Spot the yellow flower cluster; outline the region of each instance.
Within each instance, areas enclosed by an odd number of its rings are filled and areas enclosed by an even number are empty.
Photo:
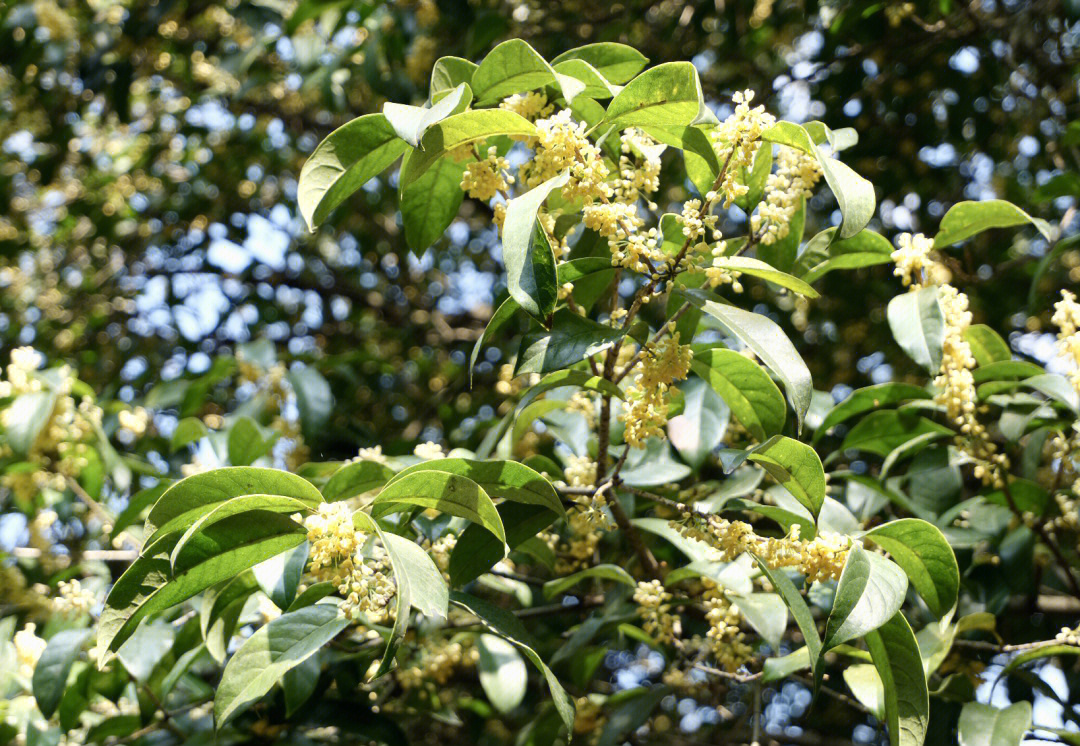
[[[1076,295],[1066,290],[1062,290],[1062,300],[1054,305],[1055,312],[1051,320],[1059,328],[1058,343],[1060,354],[1068,360],[1073,367],[1067,376],[1075,389],[1080,393],[1080,305],[1077,301]]]
[[[634,127],[623,132],[620,139],[621,152],[617,178],[614,183],[615,199],[620,202],[633,203],[654,193],[659,189],[659,177],[661,166],[661,155],[666,146],[656,142],[652,137]],[[649,209],[656,210],[656,205],[649,201]]]
[[[625,439],[629,446],[636,448],[644,447],[646,439],[651,436],[663,437],[663,428],[667,421],[667,392],[674,381],[686,379],[693,355],[690,347],[679,343],[679,333],[677,332],[661,341],[647,343],[640,365],[640,369],[627,393],[627,405],[621,417],[625,425]]]
[[[722,267],[714,266],[710,266],[705,269],[706,278],[711,288],[715,288],[730,284],[733,292],[738,293],[742,293],[744,289],[740,281],[742,273]]]
[[[769,245],[783,239],[790,233],[790,221],[798,210],[803,198],[812,197],[812,190],[822,176],[823,172],[817,160],[804,152],[788,147],[781,146],[777,156],[777,170],[768,176],[764,199],[751,219],[751,230],[762,244]]]
[[[451,553],[456,546],[458,537],[452,533],[445,533],[433,541],[424,540],[424,548],[428,550],[435,564],[448,580],[448,575]]]
[[[414,665],[398,669],[395,675],[400,685],[406,689],[416,689],[428,682],[443,686],[451,679],[455,672],[461,669],[474,667],[479,659],[479,650],[470,644],[459,642],[453,642],[438,648],[431,644],[426,645],[420,652],[419,659]]]
[[[548,117],[554,110],[554,105],[548,103],[547,95],[541,92],[529,91],[531,92],[514,94],[501,102],[500,108],[514,112],[531,121]]]
[[[1077,479],[1072,486],[1072,491],[1077,497],[1070,496],[1062,491],[1054,495],[1060,514],[1048,522],[1046,527],[1048,532],[1055,534],[1059,531],[1080,531],[1080,479]]]
[[[1080,626],[1073,628],[1066,627],[1061,628],[1060,632],[1055,636],[1055,642],[1060,644],[1080,646]]]
[[[494,198],[498,193],[504,193],[513,182],[513,177],[508,177],[504,173],[510,166],[504,157],[499,156],[497,147],[493,146],[488,149],[488,156],[484,159],[471,162],[465,168],[460,186],[467,193],[469,197],[487,202]]]
[[[14,634],[13,639],[19,675],[23,678],[28,679],[32,678],[33,672],[41,655],[47,646],[47,642],[36,635],[36,623],[27,623],[24,628]]]
[[[118,413],[118,423],[121,428],[129,432],[133,436],[138,437],[145,434],[149,426],[150,420],[150,416],[146,409],[140,406],[129,410],[123,410]]]
[[[642,618],[644,631],[662,644],[674,644],[681,632],[681,625],[678,617],[672,613],[670,602],[673,596],[665,590],[660,580],[655,579],[650,581],[638,581],[633,599],[638,606],[637,613]]]
[[[573,455],[568,457],[568,463],[564,470],[565,475],[569,485],[573,487],[591,487],[595,485],[597,477],[597,463],[587,456],[579,456]]]
[[[597,147],[585,136],[586,124],[572,120],[570,110],[564,109],[552,116],[537,121],[537,141],[534,158],[522,165],[520,172],[523,183],[532,188],[565,171],[570,170],[570,180],[563,190],[568,200],[577,197],[590,198],[611,196],[611,188],[605,182],[609,172]]]
[[[24,459],[37,465],[37,470],[6,473],[0,482],[22,499],[30,499],[42,489],[62,490],[65,486],[65,477],[77,477],[88,463],[87,454],[89,446],[85,442],[93,436],[102,419],[102,411],[88,398],[82,398],[77,404],[71,393],[76,379],[67,365],[48,371],[49,379],[36,373],[44,358],[30,346],[12,350],[10,362],[6,369],[6,380],[0,380],[0,398],[14,398],[16,402],[0,411],[0,427],[7,429],[27,414],[19,408],[17,396],[49,390],[56,395],[53,409]],[[7,446],[0,446],[0,457],[11,449]]]
[[[916,290],[925,285],[939,285],[938,296],[945,322],[942,366],[934,382],[938,391],[935,401],[945,407],[946,414],[959,430],[957,445],[975,461],[974,475],[988,485],[1003,486],[1003,472],[1009,465],[1007,456],[997,452],[997,448],[990,440],[985,427],[978,420],[977,394],[972,371],[978,365],[964,334],[973,321],[967,296],[945,281],[948,275],[947,270],[932,258],[933,241],[922,234],[905,234],[898,237],[899,247],[890,255],[897,266],[893,273],[902,279],[904,285]]]
[[[414,450],[414,455],[423,460],[436,460],[446,458],[446,454],[442,446],[432,441],[430,441],[417,445]]]
[[[898,236],[898,248],[892,252],[891,259],[896,264],[894,275],[900,277],[905,287],[919,288],[928,281],[929,270],[937,263],[930,256],[933,246],[933,240],[921,234],[904,233]]]
[[[684,511],[681,523],[674,521],[670,524],[684,536],[701,541],[717,549],[720,561],[732,561],[746,552],[761,558],[771,569],[791,569],[805,575],[810,582],[839,579],[850,545],[850,539],[838,534],[821,532],[810,541],[799,538],[797,524],[788,536],[780,538],[758,536],[749,524],[739,521],[730,521],[715,515],[703,516]]]
[[[691,199],[684,203],[681,213],[677,218],[678,222],[682,225],[682,233],[690,241],[692,246],[701,243],[707,232],[711,232],[713,241],[717,241],[722,237],[716,226],[719,217],[714,214],[708,214],[707,209],[699,199]]]
[[[736,105],[733,113],[709,134],[721,163],[727,163],[727,168],[719,190],[724,199],[724,204],[727,208],[738,198],[747,193],[748,187],[738,181],[741,169],[751,167],[761,143],[761,133],[775,123],[775,118],[764,110],[764,106],[750,107],[755,93],[750,90],[735,93],[733,100]]]
[[[59,581],[57,596],[53,601],[53,607],[59,614],[72,614],[89,613],[98,601],[92,591],[83,587],[78,579],[73,579],[69,581]]]
[[[705,596],[706,619],[710,626],[706,636],[710,650],[719,668],[733,673],[748,661],[752,654],[752,649],[746,641],[746,636],[740,628],[741,616],[738,610],[715,585],[711,580],[705,579],[707,589]]]
[[[348,463],[354,463],[360,461],[369,461],[385,465],[388,464],[388,460],[382,451],[381,445],[377,445],[369,448],[360,448],[357,456],[350,460]]]
[[[372,622],[379,623],[393,616],[389,601],[396,595],[396,588],[390,576],[390,566],[384,550],[373,542],[372,557],[366,560],[360,553],[369,536],[355,528],[351,509],[343,502],[321,503],[318,512],[304,519],[304,525],[308,532],[307,538],[311,545],[309,570],[318,580],[332,582],[344,600],[340,607],[345,613],[355,615],[363,612]]]

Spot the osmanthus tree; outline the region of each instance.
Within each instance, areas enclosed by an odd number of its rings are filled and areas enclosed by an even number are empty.
[[[634,48],[600,42],[545,60],[522,41],[499,44],[478,64],[447,57],[435,63],[427,106],[392,105],[340,127],[315,150],[299,179],[299,207],[312,227],[397,160],[402,224],[412,248],[423,250],[446,230],[466,197],[488,207],[500,234],[509,295],[477,343],[472,362],[516,314],[532,319],[505,390],[512,403],[473,452],[422,442],[410,456],[364,448],[348,463],[308,462],[296,433],[318,430],[334,408],[323,379],[311,369],[285,370],[261,344],[180,390],[159,389],[153,407],[185,413],[239,375],[232,411],[181,420],[167,442],[152,431],[146,411],[101,401],[62,366],[45,367],[33,350],[16,351],[2,385],[3,477],[43,547],[63,538],[70,516],[44,511],[70,495],[89,512],[77,552],[29,551],[57,595],[43,629],[19,622],[42,610],[12,609],[2,629],[5,736],[33,743],[261,741],[557,743],[830,742],[863,724],[891,743],[1018,743],[1028,731],[1074,743],[1078,714],[1065,702],[1058,723],[1034,722],[1022,687],[1008,687],[1016,704],[993,706],[977,687],[1005,678],[1060,698],[1031,668],[1080,653],[1076,632],[1035,624],[1030,640],[996,639],[996,617],[1020,605],[1055,621],[1079,608],[1080,373],[1057,374],[1014,356],[995,331],[975,323],[943,260],[950,248],[987,229],[1029,226],[1056,241],[1056,231],[1004,201],[962,202],[945,213],[936,237],[901,235],[898,248],[866,227],[874,211],[874,187],[837,158],[857,135],[816,123],[778,122],[744,92],[723,122],[705,106],[693,64],[652,66]],[[826,273],[895,262],[898,281],[887,319],[899,346],[928,372],[924,381],[886,383],[855,391],[838,403],[814,390],[809,370],[761,298],[796,307],[818,297],[813,284]],[[839,205],[839,224],[801,242],[806,199],[825,186]],[[1080,306],[1067,291],[1055,307],[1062,353],[1080,363]],[[761,704],[786,681],[806,690],[817,714],[810,722]],[[743,216],[741,235],[720,235],[720,215]],[[120,516],[102,503],[129,495]]]

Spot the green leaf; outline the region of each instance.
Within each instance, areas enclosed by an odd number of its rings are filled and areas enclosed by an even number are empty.
[[[956,605],[960,579],[956,558],[945,537],[933,524],[914,518],[906,518],[885,523],[863,534],[864,538],[868,538],[890,554],[891,559],[905,571],[912,585],[936,617],[943,618]]]
[[[835,236],[837,228],[829,228],[816,236],[807,243],[805,250],[799,259],[798,265],[808,267],[802,277],[808,283],[816,282],[820,277],[833,270],[854,269],[881,264],[891,263],[892,244],[885,238],[879,234],[869,230],[863,230],[850,238],[837,240]]]
[[[837,645],[863,636],[889,621],[898,611],[904,599],[908,584],[907,576],[898,566],[883,556],[868,552],[856,543],[850,549],[837,587],[832,609],[827,621],[822,651],[826,652]],[[919,663],[920,677],[922,667]]]
[[[353,513],[354,526],[360,530],[379,536],[390,558],[396,584],[396,611],[394,623],[384,655],[375,676],[381,676],[390,670],[397,649],[408,627],[410,608],[415,608],[426,615],[441,618],[446,618],[449,600],[447,587],[440,572],[426,551],[406,538],[384,532],[372,517],[360,511]]]
[[[952,430],[910,411],[881,410],[872,412],[860,421],[848,432],[841,445],[842,451],[851,448],[866,451],[886,458],[891,452],[912,440],[928,434],[953,435]]]
[[[299,583],[308,559],[309,546],[305,543],[262,562],[252,568],[252,572],[261,590],[281,610],[287,610],[294,601]]]
[[[328,382],[315,368],[309,366],[290,370],[287,378],[296,395],[303,435],[309,441],[315,441],[325,436],[325,430],[333,410],[333,397]]]
[[[382,487],[394,476],[394,471],[386,465],[375,461],[365,460],[346,463],[333,473],[323,488],[322,493],[325,500],[331,502],[348,499]]]
[[[690,62],[669,62],[650,68],[632,80],[610,102],[604,119],[598,126],[601,131],[613,127],[618,131],[631,127],[666,126],[684,126],[707,120],[702,118],[705,107],[697,69]]]
[[[189,417],[180,420],[174,430],[170,440],[170,446],[171,450],[175,451],[184,446],[208,436],[209,432],[202,420],[196,417]]]
[[[648,59],[635,48],[622,44],[611,42],[602,42],[590,44],[563,52],[552,60],[552,64],[556,66],[567,60],[578,59],[587,62],[609,81],[616,84],[624,84],[640,72],[648,63]]]
[[[747,457],[762,466],[771,476],[794,496],[816,518],[824,501],[825,493],[825,476],[820,458],[812,447],[785,436],[777,435],[757,447]]]
[[[959,718],[958,726],[959,746],[1020,746],[1032,724],[1032,706],[1030,702],[1018,702],[1004,709],[999,709],[989,705],[976,702],[969,702],[964,705]]]
[[[567,80],[564,76],[558,76],[550,64],[526,42],[520,39],[511,39],[497,45],[487,54],[473,74],[471,84],[479,104],[492,103],[516,93],[533,90],[549,85],[558,84],[567,102],[571,102],[575,96],[584,90],[585,85],[574,79]]]
[[[477,109],[455,114],[431,126],[421,140],[421,148],[412,154],[400,175],[400,183],[403,190],[420,177],[437,161],[459,147],[499,135],[531,137],[536,135],[536,129],[534,125],[516,113],[502,109]]]
[[[838,202],[843,218],[838,231],[841,238],[850,238],[862,231],[873,216],[876,204],[873,185],[840,161],[824,154],[804,128],[792,122],[780,121],[761,134],[763,140],[793,147],[815,157],[821,166],[826,181]]]
[[[919,400],[932,399],[933,395],[924,389],[910,384],[892,382],[874,385],[853,391],[847,398],[833,407],[824,418],[815,431],[812,441],[816,441],[834,427],[852,417],[873,410],[878,410],[910,400]]]
[[[857,700],[861,703],[879,720],[885,721],[885,694],[882,680],[873,664],[855,664],[847,667],[843,670],[843,678]]]
[[[503,460],[482,461],[457,458],[445,458],[422,463],[406,468],[393,477],[387,485],[389,487],[413,474],[427,472],[443,472],[464,477],[474,482],[490,496],[520,503],[538,505],[546,508],[559,516],[566,515],[561,500],[553,485],[539,473],[530,467],[518,462]]]
[[[813,616],[801,594],[784,571],[770,569],[762,559],[755,556],[754,558],[760,569],[783,600],[800,630],[806,643],[809,664],[814,671],[814,686],[815,694],[821,679],[821,655],[822,643]]]
[[[383,105],[383,114],[398,136],[414,148],[418,147],[423,134],[434,124],[452,114],[465,110],[473,98],[468,83],[462,83],[449,91],[437,102],[428,107],[418,107],[388,102]]]
[[[92,631],[88,629],[69,629],[58,632],[50,638],[33,671],[32,680],[33,693],[43,717],[47,719],[51,717],[59,705],[67,685],[68,675],[75,660]]]
[[[810,298],[817,298],[820,294],[805,282],[760,260],[747,257],[737,256],[739,257],[718,257],[713,260],[713,266],[760,278]]]
[[[729,598],[753,629],[775,650],[779,650],[781,642],[787,626],[787,607],[782,597],[776,593],[759,593],[744,595],[731,594]]]
[[[145,548],[142,556],[129,566],[110,591],[99,624],[98,643],[114,651],[132,634],[140,621],[150,614],[167,609],[240,572],[306,541],[306,530],[287,516],[262,510],[232,516],[214,524],[192,537],[183,553],[177,557],[174,572],[170,567],[170,554],[180,535],[174,532]]]
[[[558,516],[550,510],[537,505],[503,502],[497,508],[507,532],[505,544],[489,531],[475,524],[468,525],[459,537],[450,559],[449,571],[452,585],[458,587],[470,582],[504,558],[507,546],[512,551],[552,524]]]
[[[500,637],[488,634],[482,634],[477,637],[476,641],[479,657],[477,662],[480,684],[492,705],[501,713],[508,713],[522,703],[527,689],[527,670],[523,659],[514,645]]]
[[[778,325],[766,316],[709,300],[702,301],[698,296],[687,294],[689,299],[698,306],[727,333],[737,338],[758,356],[764,364],[780,378],[795,413],[800,432],[813,394],[813,385],[809,370],[791,342]]]
[[[290,670],[301,664],[348,626],[348,621],[333,604],[320,604],[282,615],[255,631],[236,652],[224,669],[214,700],[215,723],[219,729],[232,717],[260,699]]]
[[[968,326],[964,331],[964,338],[968,343],[979,367],[996,362],[1008,361],[1012,359],[1012,353],[1008,344],[990,327],[980,324]]]
[[[781,680],[800,670],[810,668],[810,653],[809,648],[805,646],[789,654],[781,657],[772,657],[765,660],[763,664],[762,683],[768,683]]]
[[[427,470],[411,473],[387,485],[376,497],[371,505],[371,513],[373,518],[407,510],[412,506],[435,510],[465,518],[485,527],[505,543],[506,536],[502,522],[490,497],[477,483],[468,478],[447,472]]]
[[[4,439],[17,456],[21,456],[28,453],[44,427],[48,423],[56,404],[56,392],[43,390],[18,395],[5,410],[5,424],[3,432]]]
[[[683,460],[698,469],[710,454],[723,440],[731,415],[730,408],[709,384],[700,378],[695,377],[680,383],[679,388],[685,400],[685,407],[683,413],[669,419],[667,429],[669,441],[675,446]]]
[[[317,687],[321,671],[320,657],[318,652],[286,672],[282,678],[282,688],[284,695],[286,707],[286,716],[291,717],[303,704],[309,700]]]
[[[232,498],[253,495],[274,495],[294,498],[315,509],[323,500],[322,496],[313,485],[300,477],[280,470],[252,467],[226,467],[193,475],[175,483],[166,491],[150,511],[145,524],[146,546],[152,545],[160,538],[170,533],[186,530],[192,523]]]
[[[758,150],[751,168],[741,168],[739,181],[748,187],[747,193],[737,198],[735,202],[745,213],[750,214],[763,197],[768,178],[771,172],[773,163],[773,149],[771,144],[763,143]]]
[[[451,601],[476,616],[493,632],[514,644],[541,672],[547,683],[555,706],[567,730],[572,732],[574,721],[574,705],[559,681],[537,653],[530,635],[520,621],[509,612],[470,595],[455,591],[451,593]]]
[[[565,171],[524,194],[511,200],[507,204],[503,235],[503,262],[506,268],[508,290],[512,298],[524,309],[544,325],[548,325],[558,299],[558,288],[554,254],[547,234],[537,217],[538,211],[551,192],[564,186],[569,178],[569,172]]]
[[[783,396],[775,384],[759,365],[733,350],[714,348],[695,352],[691,365],[692,371],[708,383],[730,408],[733,415],[755,439],[762,440],[781,431],[784,423],[786,408]]]
[[[264,439],[258,426],[250,417],[244,416],[238,419],[229,429],[227,444],[229,459],[230,463],[235,466],[247,466],[270,451],[277,439],[277,435]]]
[[[902,614],[897,612],[891,619],[873,631],[866,634],[866,643],[884,688],[884,706],[891,746],[923,746],[929,719],[929,697],[918,644],[909,624]]]
[[[421,176],[400,191],[399,207],[406,243],[419,256],[440,238],[456,217],[464,197],[464,193],[460,186],[467,162],[456,162],[453,158],[441,158]],[[401,170],[406,169],[413,153],[406,153]]]
[[[610,98],[618,92],[619,88],[613,85],[594,67],[586,61],[578,59],[568,59],[552,66],[558,75],[573,78],[584,84],[584,88],[579,95],[593,99],[605,99]]]
[[[636,581],[627,571],[618,565],[606,564],[600,564],[577,572],[567,576],[549,581],[543,585],[544,598],[549,599],[560,594],[582,582],[589,579],[608,580],[625,584],[631,587],[636,587]]]
[[[550,331],[537,331],[526,334],[522,340],[515,375],[530,373],[546,373],[563,369],[582,362],[585,358],[608,349],[617,340],[626,334],[622,329],[610,327],[582,317],[565,308],[554,313]]]
[[[739,498],[733,498],[724,502],[720,508],[720,512],[738,511],[747,511],[756,513],[772,520],[779,524],[786,534],[790,531],[793,525],[798,525],[800,532],[800,539],[811,540],[817,532],[813,517],[810,513],[802,508],[797,512],[773,505],[760,503]]]
[[[887,316],[891,331],[897,342],[910,358],[934,375],[941,369],[944,338],[946,327],[944,315],[938,299],[938,287],[928,286],[921,289],[895,296],[888,304]]]
[[[941,220],[938,233],[934,239],[934,247],[940,249],[963,241],[988,229],[1010,227],[1030,223],[1049,241],[1052,236],[1052,230],[1046,221],[1031,216],[1011,203],[1004,200],[986,200],[984,201],[963,201],[952,206]]]
[[[277,495],[243,495],[220,503],[194,521],[183,533],[170,554],[170,561],[174,569],[178,558],[193,537],[211,525],[232,516],[254,511],[269,512],[287,515],[301,514],[312,511],[312,506],[305,502],[295,498]]]
[[[440,95],[444,95],[464,83],[470,83],[477,68],[476,64],[468,60],[451,56],[446,56],[437,60],[433,66],[430,84],[429,101],[435,101]]]
[[[1052,399],[1060,402],[1076,413],[1080,413],[1080,394],[1064,376],[1053,374],[1041,374],[1024,379],[1018,385],[1032,388]]]
[[[355,119],[332,132],[315,150],[305,163],[301,171],[297,187],[297,198],[300,210],[310,230],[314,231],[334,209],[369,180],[379,174],[401,156],[410,146],[400,139],[383,114],[368,114]]]

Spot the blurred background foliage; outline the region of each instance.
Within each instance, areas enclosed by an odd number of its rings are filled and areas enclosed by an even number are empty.
[[[5,349],[31,343],[49,359],[67,360],[101,395],[131,401],[168,397],[155,383],[226,374],[214,359],[230,359],[237,343],[266,337],[287,360],[314,363],[329,381],[338,404],[331,425],[312,446],[317,457],[348,457],[359,444],[381,443],[391,452],[420,437],[473,446],[498,405],[499,349],[489,350],[471,390],[462,364],[500,294],[498,245],[483,206],[467,202],[445,238],[421,258],[409,255],[395,211],[394,177],[372,181],[315,235],[307,235],[295,206],[296,177],[306,156],[330,130],[358,115],[380,111],[384,100],[422,102],[432,62],[442,54],[477,58],[504,38],[523,37],[549,58],[574,45],[609,40],[632,44],[656,63],[693,57],[707,96],[722,112],[734,90],[753,88],[770,110],[785,118],[856,127],[862,138],[847,160],[878,187],[880,231],[931,230],[946,208],[957,200],[1001,196],[1044,218],[1068,225],[1080,182],[1076,1],[882,2],[745,1],[588,3],[577,0],[469,0],[193,2],[170,0],[140,2],[35,0],[0,4],[0,149],[0,191],[8,208],[0,221],[0,338]],[[797,333],[819,390],[901,378],[911,370],[888,340],[882,313],[891,281],[887,266],[827,278],[822,301],[781,320]],[[952,267],[959,283],[978,287],[976,320],[1013,333],[1015,349],[1033,355],[1050,341],[1038,333],[1057,287],[1080,282],[1077,252],[1062,246],[1029,302],[1026,291],[1048,245],[1000,232],[977,241]],[[825,194],[809,205],[807,237],[836,219],[833,199]],[[210,386],[210,397],[183,414],[225,412],[229,388]]]

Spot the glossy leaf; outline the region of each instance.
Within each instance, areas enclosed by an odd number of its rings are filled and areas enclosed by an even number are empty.
[[[173,532],[185,530],[193,523],[222,504],[236,497],[256,495],[273,495],[293,498],[313,508],[323,501],[322,496],[311,483],[298,476],[280,470],[252,467],[226,467],[192,475],[173,484],[162,496],[151,510],[146,520],[145,530],[147,546],[154,544],[159,538]]]
[[[759,365],[735,351],[717,348],[696,351],[691,364],[692,371],[708,383],[730,408],[732,414],[754,438],[762,440],[781,431],[785,420],[786,407],[783,396],[775,384]]]
[[[635,48],[622,44],[611,42],[601,42],[586,45],[564,52],[553,59],[552,64],[557,65],[567,60],[578,59],[587,62],[609,81],[616,84],[623,84],[629,81],[647,65],[648,59]]]
[[[930,434],[946,436],[953,434],[950,429],[911,411],[880,410],[872,412],[854,425],[843,440],[841,448],[845,450],[850,448],[866,451],[886,458],[891,452],[916,438]]]
[[[963,201],[952,206],[941,220],[938,233],[933,240],[935,248],[944,248],[960,242],[989,229],[1009,227],[1031,223],[1048,241],[1053,235],[1048,222],[1031,216],[1010,202],[995,199],[980,201]]]
[[[945,537],[933,524],[917,519],[910,518],[891,521],[876,527],[865,533],[864,537],[872,540],[888,553],[893,561],[905,571],[911,584],[924,600],[934,615],[941,619],[956,605],[960,579],[956,558]]]
[[[401,189],[399,206],[406,243],[419,256],[443,235],[458,214],[464,195],[460,185],[467,163],[448,158],[439,159],[422,175],[407,186]],[[403,160],[402,170],[406,169],[412,154],[408,152]]]
[[[805,415],[810,406],[813,390],[812,380],[809,370],[791,342],[778,325],[766,316],[709,300],[696,300],[700,308],[726,332],[737,338],[757,355],[761,360],[783,383],[789,400],[796,415],[799,430],[801,430]]]
[[[554,315],[550,331],[543,330],[529,333],[522,340],[515,375],[530,373],[543,374],[566,368],[581,362],[587,357],[606,350],[626,333],[622,329],[609,326],[584,318],[566,309],[559,309]]]
[[[383,105],[383,113],[387,120],[400,138],[414,148],[418,147],[423,134],[434,124],[450,115],[465,110],[471,101],[471,91],[467,83],[463,82],[449,91],[437,102],[428,107],[418,107],[388,102]]]
[[[938,287],[928,286],[918,290],[905,293],[894,297],[888,304],[887,317],[894,338],[909,357],[933,375],[937,374],[941,367],[946,322],[938,297]]]
[[[480,658],[477,662],[480,684],[492,705],[501,713],[508,713],[519,705],[523,701],[527,688],[527,670],[523,659],[515,646],[501,637],[483,633],[475,639]]]
[[[885,712],[891,746],[922,746],[925,739],[929,720],[929,698],[926,680],[924,676],[918,643],[907,621],[898,611],[891,619],[866,635],[866,643],[883,685]]]
[[[436,510],[468,519],[484,527],[505,542],[505,530],[494,504],[486,492],[475,482],[468,478],[447,472],[428,470],[411,473],[387,485],[376,497],[371,505],[371,515],[375,518],[409,509],[413,506]]]
[[[300,211],[311,230],[315,230],[338,205],[399,158],[409,147],[397,134],[382,113],[361,116],[337,129],[321,142],[305,163],[301,171],[297,188],[297,198]]]
[[[323,496],[327,502],[345,500],[384,486],[394,475],[394,471],[384,464],[375,461],[361,460],[344,464],[332,474],[322,490]]]
[[[823,644],[823,652],[837,645],[863,636],[887,622],[898,612],[906,594],[908,583],[907,577],[898,566],[883,556],[868,552],[856,543],[850,549],[837,587],[832,610],[827,621]],[[921,662],[919,668],[921,676]]]
[[[544,597],[550,599],[589,579],[613,581],[636,588],[636,581],[626,570],[619,566],[610,564],[600,564],[577,572],[567,576],[549,581],[543,585]]]
[[[481,62],[472,75],[471,86],[480,104],[495,102],[513,94],[537,89],[547,85],[558,84],[568,102],[584,90],[585,85],[573,79],[573,83],[558,78],[552,66],[526,42],[520,39],[509,39],[494,47]]]
[[[540,670],[546,681],[556,708],[565,727],[572,732],[575,711],[574,704],[558,680],[535,650],[535,644],[521,622],[509,612],[470,595],[455,591],[451,595],[451,601],[479,618],[488,629],[512,643]]]
[[[59,631],[50,638],[46,647],[34,667],[32,678],[33,693],[43,717],[50,718],[58,707],[67,685],[67,679],[73,663],[92,632],[90,629],[69,629]]]
[[[749,459],[762,466],[773,478],[793,495],[816,518],[821,509],[825,494],[825,476],[820,458],[812,447],[788,437],[777,435],[754,449],[749,455]]]
[[[536,130],[534,125],[516,113],[502,109],[477,109],[455,114],[431,126],[421,140],[421,149],[413,152],[400,175],[400,184],[404,190],[420,177],[437,161],[459,147],[484,140],[498,135],[519,136],[536,136]]]
[[[669,62],[650,68],[632,80],[613,98],[599,127],[603,128],[614,127],[619,131],[628,127],[669,126],[689,125],[701,120],[704,101],[696,68],[690,62]]]
[[[503,234],[503,260],[507,274],[507,287],[512,298],[525,310],[543,324],[548,325],[558,299],[558,290],[555,257],[546,231],[538,219],[538,211],[551,192],[564,186],[569,178],[569,172],[565,171],[524,194],[509,201],[507,205]]]
[[[932,394],[925,389],[909,384],[897,382],[890,382],[870,386],[853,391],[846,399],[836,405],[829,411],[815,430],[813,441],[817,440],[838,424],[860,414],[899,404],[909,400],[922,400],[934,398]]]
[[[476,483],[491,497],[544,507],[561,516],[565,514],[561,499],[552,484],[539,473],[528,466],[514,461],[500,460],[483,461],[457,458],[443,458],[405,468],[390,480],[388,487],[414,474],[433,471],[459,475]]]
[[[348,626],[348,619],[339,612],[335,604],[319,604],[282,615],[255,631],[236,652],[225,667],[215,695],[214,708],[215,723],[219,729],[232,717],[261,698],[290,670],[301,664]]]

